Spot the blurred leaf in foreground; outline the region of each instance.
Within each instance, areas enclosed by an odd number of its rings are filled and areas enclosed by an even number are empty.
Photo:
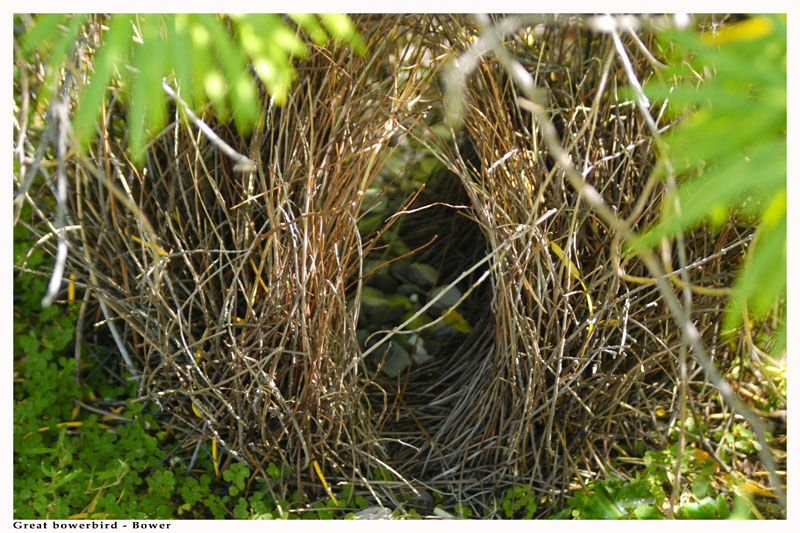
[[[209,14],[113,14],[95,28],[103,34],[94,58],[85,58],[92,72],[79,94],[73,124],[81,149],[85,149],[94,132],[108,88],[114,80],[118,81],[122,100],[129,104],[129,149],[135,159],[141,161],[148,131],[155,132],[164,126],[166,119],[166,96],[161,86],[162,79],[174,77],[182,97],[194,110],[210,101],[221,118],[232,115],[237,129],[246,134],[258,121],[261,110],[255,80],[261,80],[275,104],[285,103],[295,72],[292,59],[308,57],[309,52],[303,40],[287,18],[276,14],[237,14],[228,16]],[[88,15],[51,15],[35,15],[31,24],[20,38],[19,55],[30,61],[34,52],[48,56],[46,82],[38,101],[48,101],[58,81],[58,74]],[[289,17],[319,46],[328,42],[328,34],[362,54],[366,52],[363,42],[347,14],[302,14]]]
[[[707,221],[718,227],[731,215],[757,223],[754,238],[727,303],[723,328],[728,331],[741,325],[745,310],[755,316],[766,316],[786,294],[787,258],[786,229],[786,101],[786,16],[763,15],[726,26],[713,33],[666,31],[662,38],[675,44],[677,53],[662,82],[647,85],[646,90],[652,98],[669,98],[673,111],[684,117],[676,128],[664,137],[664,151],[657,172],[664,172],[664,161],[670,161],[677,177],[683,178],[676,190],[665,199],[663,216],[656,225],[641,236],[641,243],[649,247]],[[785,310],[782,329],[772,352],[780,352],[785,347]],[[681,212],[675,210],[676,198]]]

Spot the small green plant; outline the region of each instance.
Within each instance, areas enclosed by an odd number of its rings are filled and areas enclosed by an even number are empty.
[[[666,518],[678,455],[678,445],[674,443],[659,450],[646,450],[642,455],[642,468],[637,469],[629,479],[610,479],[589,482],[568,499],[564,508],[550,518],[599,519],[661,519]],[[675,518],[692,519],[732,519],[755,518],[753,504],[746,498],[748,481],[741,476],[722,474],[709,454],[693,444],[685,449],[680,469],[685,484],[674,512]],[[734,439],[733,434],[737,432],[743,447],[757,444],[752,434],[743,427],[725,434]]]
[[[386,468],[382,466],[378,466],[373,469],[372,475],[373,473],[373,479],[377,481],[395,481],[395,479],[391,472]]]
[[[129,422],[113,427],[109,420],[79,408],[74,400],[93,398],[131,398],[134,385],[116,386],[97,378],[85,383],[75,381],[76,365],[71,353],[78,304],[56,305],[42,309],[40,301],[46,290],[46,278],[23,269],[14,272],[14,516],[20,518],[67,518],[71,516],[101,517],[164,517],[168,511],[162,506],[172,489],[171,472],[156,471],[145,480],[141,475],[159,463],[164,454],[154,436],[156,425],[151,413],[143,410],[143,404],[128,402],[119,415]],[[14,265],[27,268],[45,267],[49,259],[41,248],[32,248],[33,234],[23,222],[14,227]],[[22,209],[22,221],[30,219],[30,207]],[[140,499],[131,502],[130,497],[146,486]],[[83,360],[78,371],[90,370]],[[94,347],[99,356],[103,349]]]
[[[569,498],[564,509],[550,518],[558,519],[570,518],[577,519],[664,519],[666,515],[663,509],[668,500],[656,497],[645,479],[639,478],[627,481],[619,481],[609,480],[590,483]],[[676,509],[674,517],[684,519],[731,519],[754,518],[750,510],[750,504],[742,496],[734,495],[732,499],[722,494],[698,496],[705,493],[705,487],[686,495],[687,501],[680,503]]]
[[[535,492],[530,486],[524,485],[518,485],[506,490],[500,503],[505,518],[509,519],[516,518],[528,519],[532,518],[537,508],[535,496]]]
[[[237,495],[245,490],[245,483],[250,474],[249,469],[244,464],[238,463],[233,463],[228,469],[223,472],[223,479],[230,483],[228,491],[229,495],[233,497]]]
[[[465,519],[469,519],[474,515],[473,510],[469,506],[465,506],[461,504],[456,504],[454,507],[454,513],[457,517]]]

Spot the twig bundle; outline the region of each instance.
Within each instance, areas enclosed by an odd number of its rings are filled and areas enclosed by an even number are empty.
[[[318,48],[309,60],[299,64],[298,82],[281,109],[265,104],[263,120],[247,140],[213,117],[206,118],[218,136],[256,163],[255,172],[237,172],[232,161],[192,125],[176,119],[151,144],[143,171],[125,161],[121,148],[106,142],[95,147],[89,163],[77,167],[70,211],[81,230],[72,233],[72,263],[79,277],[110,310],[110,323],[124,322],[125,339],[133,349],[133,370],[142,377],[142,393],[196,434],[210,437],[237,459],[260,468],[264,458],[293,467],[298,485],[314,477],[312,463],[347,477],[370,455],[376,438],[369,406],[364,400],[364,384],[354,332],[354,311],[346,306],[345,287],[360,267],[360,254],[370,243],[361,241],[356,224],[364,193],[393,149],[389,141],[403,135],[407,126],[419,120],[426,104],[413,101],[437,74],[433,68],[418,68],[426,18],[387,21],[385,17],[364,18],[361,29],[372,53],[363,59],[344,47]],[[119,109],[110,109],[103,127],[110,128]],[[389,63],[410,65],[405,73],[386,68]]]
[[[618,236],[604,227],[568,182],[546,147],[540,124],[519,104],[523,99],[501,66],[491,58],[482,60],[469,80],[465,126],[480,161],[475,167],[454,156],[452,162],[470,198],[475,216],[496,259],[492,261],[494,346],[475,357],[454,388],[465,392],[441,422],[434,441],[460,445],[448,466],[458,466],[459,475],[490,486],[525,483],[557,498],[573,480],[609,472],[611,460],[621,444],[632,445],[635,441],[663,442],[668,425],[658,419],[665,412],[675,414],[679,399],[677,362],[681,338],[645,268],[625,254]],[[556,20],[544,18],[529,30],[506,40],[505,46],[512,57],[518,58],[548,96],[548,111],[566,150],[584,176],[633,230],[643,229],[658,216],[664,187],[649,176],[654,163],[653,139],[632,97],[622,98],[629,79],[616,62],[612,39],[589,34],[579,18]],[[719,234],[698,231],[688,239],[688,273],[697,287],[692,316],[723,371],[736,353],[718,342],[723,288],[731,284],[739,255],[751,229],[730,224]],[[716,394],[693,363],[689,369],[691,410],[707,409]],[[637,78],[645,81],[653,72],[646,53],[631,41],[629,48]],[[466,43],[468,33],[454,24],[450,41]],[[662,109],[653,106],[652,114],[660,118]],[[673,261],[665,249],[667,266]]]

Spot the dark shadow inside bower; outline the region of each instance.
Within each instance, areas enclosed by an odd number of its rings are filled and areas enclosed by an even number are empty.
[[[391,464],[404,474],[428,478],[447,464],[438,453],[451,447],[437,438],[440,429],[451,414],[453,404],[470,391],[463,386],[491,352],[494,328],[493,322],[491,277],[486,274],[491,263],[486,261],[467,275],[462,275],[487,256],[487,245],[481,228],[473,218],[470,199],[459,176],[438,166],[426,179],[424,188],[381,240],[381,245],[365,261],[371,268],[389,263],[365,279],[359,327],[359,340],[364,350],[433,299],[438,298],[423,316],[424,320],[439,321],[435,325],[419,329],[421,322],[415,321],[404,330],[416,330],[411,334],[398,333],[367,357],[364,364],[368,374],[382,390],[374,395],[375,405],[385,405],[377,425]],[[385,321],[369,322],[376,317],[363,300],[377,291],[390,292],[389,298],[410,295],[415,301],[411,310],[397,310]],[[402,345],[409,354],[409,363],[398,371],[386,372],[384,367],[395,354],[395,340],[402,343],[406,338],[412,341]],[[414,270],[415,266],[433,276],[428,283]],[[452,449],[459,449],[461,443],[453,443]],[[419,346],[425,351],[420,358]],[[463,297],[456,307],[450,307]],[[373,335],[366,338],[365,330]]]

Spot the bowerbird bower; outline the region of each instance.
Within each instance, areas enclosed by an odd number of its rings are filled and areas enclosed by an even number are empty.
[[[536,118],[520,104],[521,95],[494,54],[485,52],[464,81],[462,127],[446,127],[442,79],[446,70],[476,42],[478,31],[471,17],[436,15],[365,15],[352,17],[370,52],[362,57],[342,45],[314,46],[308,59],[295,61],[298,75],[283,107],[263,98],[263,120],[246,136],[208,110],[200,116],[226,144],[255,162],[255,169],[242,169],[191,122],[177,119],[151,140],[143,167],[130,164],[112,131],[90,146],[88,157],[77,158],[68,196],[69,246],[68,269],[78,287],[91,289],[85,323],[118,337],[107,342],[120,352],[109,371],[131,373],[140,383],[138,397],[157,406],[186,450],[214,438],[224,461],[243,461],[262,476],[268,462],[285,465],[291,474],[269,484],[277,501],[293,490],[308,502],[327,498],[315,462],[331,487],[346,481],[369,499],[391,507],[411,493],[431,492],[490,517],[498,491],[521,483],[535,489],[541,517],[566,497],[570,486],[606,469],[611,457],[635,441],[664,442],[667,426],[653,413],[676,405],[680,335],[644,267],[623,246],[570,185],[548,148]],[[579,16],[547,16],[504,36],[503,43],[547,95],[547,111],[568,154],[605,201],[637,230],[656,219],[665,190],[647,179],[654,164],[653,138],[625,87],[629,82],[608,35],[594,34]],[[693,278],[707,286],[730,286],[747,231],[732,222],[716,233],[698,232],[685,236]],[[737,344],[716,341],[723,302],[713,294],[696,296],[692,316],[721,369],[731,364]],[[654,70],[643,48],[654,44],[644,31],[641,46],[625,41],[638,79],[646,80]],[[689,409],[700,409],[715,393],[692,362]],[[127,120],[119,102],[108,107],[102,128]],[[378,483],[374,471],[389,473]]]

